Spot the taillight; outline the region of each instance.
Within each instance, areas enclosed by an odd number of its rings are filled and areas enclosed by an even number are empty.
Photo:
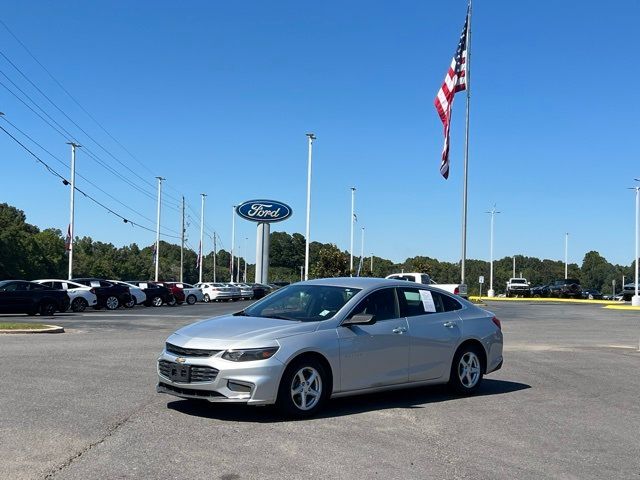
[[[456,287],[454,288],[454,292],[452,292],[456,295],[459,295],[459,289],[460,288]]]
[[[492,318],[492,322],[501,330],[501,324],[500,320],[496,317],[495,316]]]

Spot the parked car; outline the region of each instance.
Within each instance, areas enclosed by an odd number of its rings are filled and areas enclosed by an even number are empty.
[[[273,282],[273,284],[279,287],[282,287],[290,285],[290,282],[284,281],[277,281]]]
[[[535,298],[548,297],[550,289],[549,290],[549,285],[542,285],[544,286],[540,286],[532,287],[530,290],[530,295]]]
[[[531,294],[531,290],[529,282],[524,278],[510,278],[506,285],[506,289],[505,293],[506,297],[516,297],[520,296],[525,297],[529,297]]]
[[[128,287],[131,295],[131,301],[123,305],[127,308],[132,308],[137,304],[141,305],[145,304],[147,300],[147,296],[144,290],[133,284],[126,282],[115,280],[107,280],[110,282],[116,284],[122,285]]]
[[[30,315],[34,315],[38,313],[44,316],[50,316],[55,314],[55,312],[64,312],[70,307],[70,299],[67,292],[49,287],[38,283],[19,280],[6,280],[0,282],[0,313],[25,313]]]
[[[549,285],[549,297],[562,298],[567,298],[582,299],[582,291],[579,279],[563,279],[561,280],[557,280]]]
[[[227,301],[239,298],[239,293],[233,288],[221,283],[203,282],[205,283],[198,284],[202,290],[204,302],[219,301]]]
[[[621,292],[623,297],[624,301],[631,301],[633,296],[635,295],[635,283],[628,283],[623,286],[623,291]]]
[[[157,362],[158,391],[183,398],[253,405],[275,404],[287,414],[298,418],[315,415],[329,398],[390,389],[446,383],[458,394],[472,394],[478,390],[484,375],[500,369],[503,363],[503,338],[500,321],[492,314],[459,297],[430,286],[401,281],[371,278],[331,278],[298,283],[283,288],[239,312],[202,321],[182,328],[168,338]]]
[[[185,283],[179,282],[165,282],[169,285],[174,285],[179,288],[183,290],[185,296],[185,300],[187,304],[192,305],[199,301],[203,301],[204,295],[201,289],[193,285]]]
[[[401,273],[391,274],[386,277],[388,279],[404,280],[422,284],[431,285],[467,299],[467,284],[439,284],[432,279],[428,274],[415,272],[417,273]]]
[[[171,293],[174,297],[178,306],[184,303],[186,299],[185,293],[183,289],[177,286],[176,282],[148,282],[151,283],[168,288]]]
[[[128,286],[114,284],[104,279],[92,278],[75,278],[71,281],[93,288],[97,298],[97,304],[95,308],[105,308],[110,310],[114,310],[126,304],[131,302],[131,295]]]
[[[127,281],[127,283],[134,285],[141,289],[146,294],[146,300],[144,305],[148,307],[152,306],[157,307],[161,306],[165,304],[172,306],[176,304],[176,299],[168,288],[164,286],[158,285],[152,282],[144,281]]]
[[[254,293],[253,288],[249,285],[242,283],[232,283],[231,286],[235,287],[240,289],[240,298],[243,299],[252,299],[254,295]]]
[[[55,279],[42,279],[40,280],[34,280],[34,282],[58,290],[62,290],[66,292],[70,299],[70,307],[73,312],[83,312],[88,306],[95,307],[97,304],[97,297],[93,288],[67,280]]]
[[[231,290],[231,300],[233,301],[237,301],[241,299],[242,297],[241,289],[236,284],[228,283],[224,285]]]
[[[584,299],[588,299],[592,300],[595,299],[602,300],[603,298],[603,294],[599,291],[595,289],[586,289],[582,290],[582,298]]]
[[[269,294],[273,289],[268,285],[257,283],[253,283],[249,285],[252,287],[253,291],[253,299],[260,299]]]

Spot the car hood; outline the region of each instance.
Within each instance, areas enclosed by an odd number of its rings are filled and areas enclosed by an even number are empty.
[[[267,346],[265,342],[272,341],[289,336],[310,332],[316,330],[318,326],[318,322],[304,322],[258,317],[225,315],[198,322],[182,328],[169,337],[168,342],[177,344],[179,346],[194,348],[221,349],[230,348],[240,342],[247,347],[254,345],[258,347]]]

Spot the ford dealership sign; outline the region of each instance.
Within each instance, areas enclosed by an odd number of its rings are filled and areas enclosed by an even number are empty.
[[[288,218],[292,215],[292,208],[281,202],[270,200],[249,200],[236,207],[236,211],[238,215],[247,220],[258,222],[276,222],[284,220]]]

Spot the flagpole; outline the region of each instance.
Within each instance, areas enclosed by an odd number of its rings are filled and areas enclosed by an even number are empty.
[[[157,283],[159,275],[159,253],[160,231],[161,206],[162,181],[166,179],[162,177],[156,177],[158,181],[157,200],[157,208],[156,241],[155,246],[156,244],[155,255],[156,255],[155,262],[155,270],[154,279]]]
[[[351,206],[350,229],[350,276],[353,276],[353,253],[354,231],[354,216],[355,192],[356,188],[351,186]]]
[[[205,197],[208,196],[204,193],[201,193],[201,207],[200,230],[200,239],[198,256],[199,276],[199,283],[202,283],[203,279],[203,249],[204,223],[204,219]]]
[[[467,208],[468,196],[467,192],[468,188],[468,164],[469,142],[469,120],[470,114],[471,84],[470,80],[471,52],[470,48],[471,42],[471,29],[472,1],[469,0],[468,15],[468,23],[466,41],[466,70],[465,74],[466,108],[465,131],[465,146],[464,163],[463,186],[463,201],[462,224],[462,247],[461,270],[461,284],[465,284],[465,269],[467,246]]]
[[[73,276],[73,259],[74,237],[74,227],[75,183],[75,168],[76,148],[80,146],[72,142],[68,142],[71,147],[71,164],[70,193],[70,221],[68,231],[69,240],[68,243],[68,279],[71,280]]]

